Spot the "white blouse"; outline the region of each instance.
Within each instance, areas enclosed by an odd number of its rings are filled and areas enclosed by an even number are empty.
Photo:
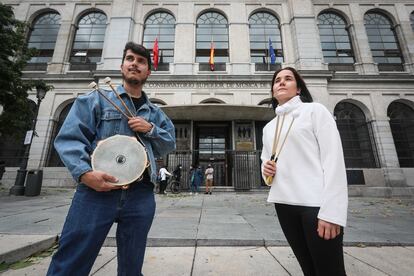
[[[346,172],[341,141],[337,127],[332,115],[324,106],[318,103],[302,103],[297,95],[286,103],[276,109],[276,113],[280,116],[286,115],[278,144],[279,148],[294,116],[295,119],[285,143],[282,148],[277,163],[277,168],[268,197],[268,202],[305,206],[320,207],[317,218],[346,227],[348,199]],[[270,159],[276,125],[276,117],[263,128],[263,148],[261,158],[263,163]],[[282,121],[282,117],[278,120]]]

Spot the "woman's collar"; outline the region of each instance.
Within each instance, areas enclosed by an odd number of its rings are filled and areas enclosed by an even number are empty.
[[[281,105],[278,105],[275,110],[276,115],[282,115],[290,112],[298,107],[302,102],[299,96],[295,96],[285,103]]]

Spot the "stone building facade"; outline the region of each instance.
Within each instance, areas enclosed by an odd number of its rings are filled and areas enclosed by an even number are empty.
[[[264,187],[259,174],[262,127],[275,115],[269,105],[271,77],[276,68],[289,66],[297,68],[304,77],[314,100],[325,105],[335,116],[343,143],[351,193],[358,195],[385,195],[413,193],[414,175],[414,1],[292,0],[257,1],[253,0],[197,1],[98,0],[94,1],[67,0],[41,1],[36,0],[20,1],[4,0],[13,7],[16,18],[29,23],[28,44],[41,50],[38,57],[32,59],[25,72],[25,78],[41,78],[55,87],[40,104],[36,129],[39,137],[34,137],[29,157],[29,168],[41,168],[44,172],[43,186],[70,186],[75,184],[56,155],[52,145],[54,137],[76,97],[89,91],[88,85],[93,79],[105,87],[103,79],[109,75],[115,84],[121,84],[120,66],[123,47],[128,40],[142,43],[151,49],[157,37],[161,55],[158,71],[153,71],[144,89],[151,100],[162,107],[176,125],[177,151],[161,160],[171,169],[180,162],[187,169],[190,164],[206,165],[211,162],[216,170],[215,180],[218,186],[245,190]],[[21,151],[19,144],[12,146],[2,141],[0,154],[8,166],[2,184],[13,185]],[[215,51],[214,71],[210,69],[209,58],[212,46]],[[272,63],[270,43],[275,51],[275,62]],[[35,93],[30,93],[30,99],[36,101]]]

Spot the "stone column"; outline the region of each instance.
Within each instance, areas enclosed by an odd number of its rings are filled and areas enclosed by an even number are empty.
[[[193,67],[195,59],[195,33],[194,10],[194,3],[180,1],[178,4],[178,11],[175,31],[174,60],[174,74],[183,75],[191,75],[193,72]]]
[[[414,33],[411,24],[409,16],[410,16],[407,11],[407,7],[403,4],[395,4],[395,6],[400,23],[396,27],[395,25],[396,32],[400,42],[400,46],[404,59],[404,66],[406,71],[414,75]]]
[[[102,63],[98,65],[97,70],[120,70],[120,65],[122,60],[123,50],[126,42],[131,40],[134,22],[135,4],[135,0],[112,0],[112,7],[111,16],[108,20],[108,24],[105,36]]]
[[[384,174],[385,180],[387,186],[396,187],[406,186],[406,179],[404,175],[403,170],[399,167],[399,163],[389,121],[388,117],[379,117],[372,121],[372,128],[375,141],[381,166]]]
[[[354,45],[354,52],[356,61],[355,66],[356,69],[359,74],[368,74],[372,75],[379,74],[377,64],[374,63],[370,48],[366,31],[364,23],[364,14],[362,13],[358,3],[353,3],[349,5],[353,24],[352,22],[349,26],[349,30],[353,45]]]
[[[229,37],[230,61],[233,75],[246,75],[250,74],[250,50],[249,31],[248,20],[246,14],[246,8],[244,3],[231,3],[231,12],[229,16]]]
[[[282,43],[283,50],[284,56],[284,65],[287,66],[294,67],[295,65],[295,54],[294,49],[295,49],[291,30],[290,19],[289,7],[287,3],[282,3],[282,14],[279,16],[281,17],[280,24]]]
[[[48,74],[64,74],[69,68],[69,60],[70,52],[72,47],[72,43],[75,31],[75,25],[71,23],[71,18],[67,18],[63,14],[60,27],[58,34],[52,59],[48,64],[47,71]],[[72,12],[68,12],[64,14],[72,14]]]
[[[313,4],[311,0],[288,0],[291,15],[290,22],[290,30],[295,47],[295,60],[294,62],[297,69],[302,70],[326,70],[327,66],[323,62],[323,58],[319,34],[313,8]]]

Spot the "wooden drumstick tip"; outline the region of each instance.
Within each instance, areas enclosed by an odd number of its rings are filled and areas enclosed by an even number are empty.
[[[273,177],[272,176],[268,176],[267,178],[266,176],[265,183],[267,186],[271,186],[272,185]]]
[[[104,79],[104,83],[109,84],[111,83],[111,78],[109,77],[107,77]]]
[[[88,86],[88,88],[92,88],[90,89],[94,88],[92,89],[97,89],[98,86],[96,82],[92,81]]]

